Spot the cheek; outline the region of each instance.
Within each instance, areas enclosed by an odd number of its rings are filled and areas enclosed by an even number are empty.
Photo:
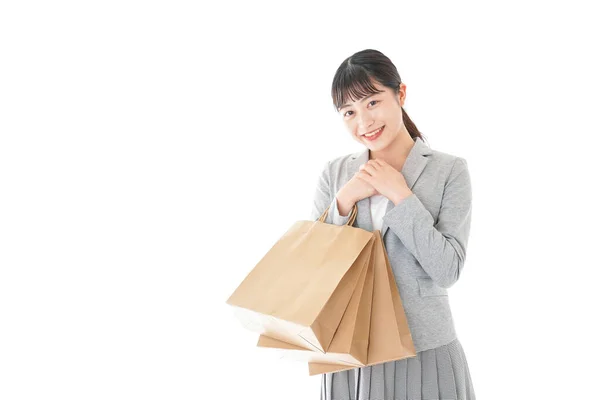
[[[356,135],[358,133],[357,130],[356,124],[352,122],[345,122],[345,124],[347,131],[351,133],[352,135]]]
[[[374,114],[374,118],[378,121],[383,122],[384,124],[391,120],[389,112],[384,109],[379,109],[375,115]]]

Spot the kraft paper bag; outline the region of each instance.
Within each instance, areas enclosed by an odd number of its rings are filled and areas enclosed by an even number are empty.
[[[308,362],[310,375],[339,371],[417,356],[402,303],[388,257],[381,236],[380,231],[376,230],[376,238],[373,252],[374,284],[371,311],[367,362],[360,365],[351,365],[320,356]],[[263,339],[260,346],[282,349],[285,353],[315,353],[306,346],[294,346],[279,340],[271,339],[267,340]]]
[[[364,366],[370,366],[381,363],[415,357],[416,353],[402,302],[388,257],[380,233],[375,243],[374,254],[376,258],[374,267],[375,277],[368,354],[368,363]],[[355,368],[332,363],[325,363],[309,362],[309,376],[330,372],[335,372]]]
[[[303,347],[280,341],[265,335],[260,335],[257,346],[267,348],[274,348],[281,352],[284,357],[303,361],[324,362],[333,362],[353,366],[364,365],[367,361],[367,357],[374,278],[374,270],[373,266],[374,256],[371,252],[368,266],[361,274],[359,281],[353,293],[349,304],[335,333],[331,343],[326,353],[314,351],[309,347]]]
[[[316,221],[296,221],[250,272],[228,299],[227,304],[233,306],[235,314],[246,328],[276,339],[324,353],[329,347],[362,273],[368,264],[376,237],[371,232],[351,226],[355,221],[357,209],[354,205],[348,223],[341,226],[324,223],[328,210]]]

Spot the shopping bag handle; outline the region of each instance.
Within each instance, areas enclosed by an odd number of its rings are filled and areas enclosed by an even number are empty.
[[[349,216],[349,220],[347,221],[346,225],[351,226],[354,224],[357,214],[357,207],[356,203],[355,203],[352,208]],[[330,207],[328,206],[318,220],[320,222],[324,222],[327,216]]]

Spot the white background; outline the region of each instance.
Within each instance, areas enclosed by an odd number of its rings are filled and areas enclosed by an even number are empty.
[[[5,1],[0,7],[0,399],[319,399],[320,376],[309,377],[306,364],[287,360],[255,347],[256,335],[240,325],[224,302],[254,265],[295,220],[308,218],[318,174],[326,160],[363,149],[349,135],[332,106],[329,87],[336,69],[347,56],[369,47],[380,50],[394,61],[408,90],[405,108],[432,148],[466,158],[473,185],[473,214],[467,261],[462,277],[449,291],[457,332],[466,352],[477,396],[484,400],[597,398],[597,309],[598,262],[598,88],[598,23],[590,2],[416,2],[214,3],[170,1],[41,2]]]

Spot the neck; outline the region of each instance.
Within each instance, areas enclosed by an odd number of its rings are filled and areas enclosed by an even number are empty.
[[[407,157],[415,142],[408,132],[405,129],[398,134],[396,139],[385,148],[381,150],[375,151],[369,150],[369,159],[379,159],[384,161],[400,172]]]

